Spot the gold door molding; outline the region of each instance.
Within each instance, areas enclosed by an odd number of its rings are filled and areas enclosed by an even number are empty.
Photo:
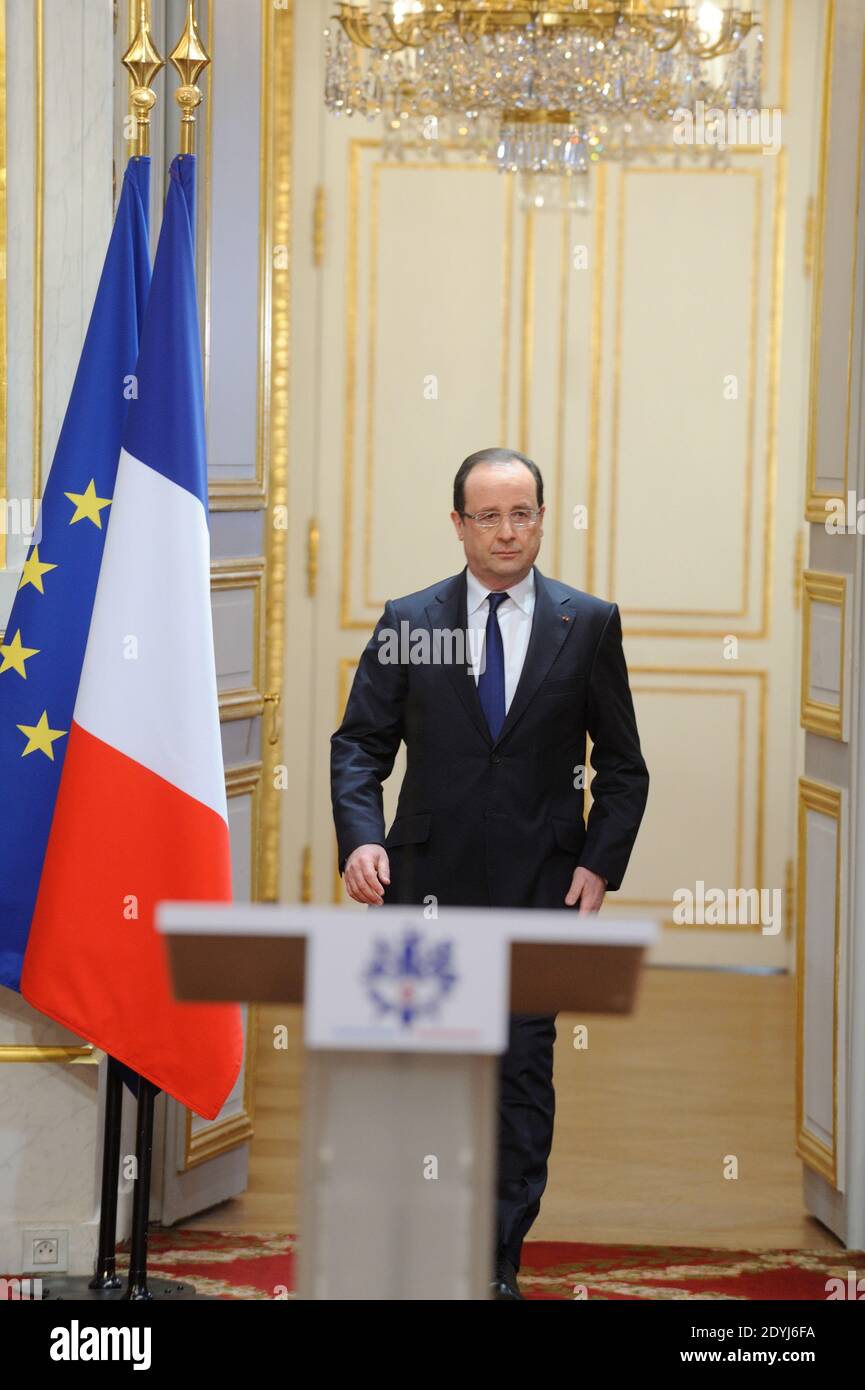
[[[282,196],[273,179],[290,170],[291,111],[290,62],[294,0],[276,6],[271,0],[261,0],[262,68],[260,90],[258,320],[259,324],[258,417],[254,475],[212,480],[208,488],[209,506],[212,511],[265,509],[268,504],[268,484],[273,442],[270,395],[276,368],[272,357],[274,297],[288,292],[279,283],[289,275],[288,266],[277,272],[273,254],[275,245],[288,247],[290,243],[278,240],[274,202]],[[205,391],[209,389],[210,299],[210,240],[211,128],[208,124],[205,169],[205,219],[206,273],[204,341],[205,353]],[[209,0],[209,35],[213,34],[213,0]],[[282,91],[274,91],[274,79],[286,83]],[[288,137],[288,151],[279,148],[279,141]],[[211,123],[213,104],[211,100],[206,106]],[[286,53],[290,56],[286,75]]]
[[[805,569],[802,576],[803,590],[800,706],[800,725],[809,732],[840,741],[846,741],[847,704],[846,691],[848,680],[847,666],[849,645],[848,634],[847,575]],[[839,609],[838,658],[839,687],[837,704],[812,698],[811,659],[814,608],[820,605]]]
[[[838,1091],[839,985],[841,966],[842,845],[845,828],[843,811],[844,794],[840,789],[803,776],[799,782],[797,868],[797,944],[796,1048],[796,1152],[808,1166],[828,1179],[834,1188],[838,1181]],[[834,879],[833,930],[832,1091],[832,1136],[828,1144],[806,1127],[804,1104],[806,953],[808,866],[808,835],[807,818],[809,810],[832,819],[836,827]]]
[[[267,344],[264,422],[267,493],[266,530],[265,661],[266,681],[265,704],[271,711],[270,725],[262,730],[259,883],[260,901],[277,901],[279,886],[280,792],[276,785],[276,770],[282,759],[280,710],[285,655],[286,559],[288,496],[290,398],[290,360],[293,98],[293,46],[294,0],[286,0],[278,7],[269,0],[262,0],[265,64],[264,89],[267,95],[266,148],[266,253],[261,255],[268,268],[268,297],[261,328]],[[278,268],[273,262],[276,247],[286,253]]]
[[[265,579],[265,560],[259,557],[232,559],[221,559],[211,564],[211,593],[217,593],[232,590],[246,590],[251,591],[254,611],[253,624],[252,678],[251,685],[221,690],[219,694],[220,721],[250,718],[262,713],[265,706],[265,694],[263,686],[266,645],[262,610]]]
[[[342,570],[340,627],[344,630],[370,631],[376,620],[354,616],[351,594],[351,556],[354,539],[357,378],[359,315],[360,182],[363,153],[381,150],[381,140],[358,136],[350,141],[349,152],[344,336],[346,345],[343,458]],[[495,168],[461,160],[434,166],[420,161],[401,161],[398,165],[379,160],[371,163],[370,204],[368,234],[369,253],[367,351],[369,363],[366,398],[366,431],[364,444],[363,555],[363,604],[379,611],[385,604],[371,595],[371,561],[374,483],[374,393],[376,372],[379,214],[381,176],[405,172],[496,174]],[[500,429],[504,432],[507,415],[507,391],[511,348],[510,333],[513,269],[512,227],[514,199],[513,182],[508,179],[503,236],[501,390],[499,407]],[[526,377],[531,368],[530,342],[525,315],[532,302],[532,270],[529,256],[525,258],[522,297],[522,377],[520,387],[522,432],[525,432],[528,392]],[[446,144],[448,151],[458,147]]]
[[[748,692],[746,688],[726,690],[696,683],[696,678],[712,681],[737,680],[756,681],[755,741],[756,753],[753,841],[752,846],[755,885],[763,886],[766,826],[766,797],[768,674],[764,669],[737,668],[732,662],[729,669],[710,670],[699,667],[662,666],[629,664],[632,693],[643,697],[658,694],[668,699],[673,696],[696,697],[736,698],[738,721],[737,747],[729,751],[729,759],[735,761],[737,772],[735,849],[736,857],[735,876],[737,885],[743,885],[745,876],[744,859],[746,817],[749,799],[746,778],[748,767],[746,753],[748,706]],[[672,909],[672,900],[629,897],[616,893],[615,906]],[[685,928],[690,931],[760,931],[760,927],[727,923],[708,926],[698,924]],[[658,684],[639,679],[644,676],[687,678],[679,683]],[[674,922],[672,916],[661,925],[681,930],[681,925]]]
[[[776,490],[784,231],[786,195],[786,150],[782,148],[774,157],[770,248],[767,253],[770,267],[765,380],[762,387],[766,401],[764,468],[761,493],[762,525],[749,532],[755,497],[757,370],[760,321],[760,270],[763,248],[764,154],[747,146],[736,146],[732,153],[756,161],[724,170],[656,165],[625,166],[620,175],[616,244],[610,462],[611,490],[608,511],[606,594],[616,597],[617,520],[620,472],[620,431],[623,394],[622,369],[627,189],[633,177],[701,176],[714,179],[749,178],[753,181],[754,205],[747,337],[748,347],[748,381],[745,472],[741,518],[743,538],[739,606],[728,609],[669,609],[620,604],[624,634],[630,637],[716,638],[720,630],[704,626],[638,626],[643,618],[746,620],[752,606],[757,610],[756,628],[736,630],[741,640],[763,640],[769,636],[771,613]],[[751,549],[759,542],[763,555],[759,594],[751,604]],[[600,354],[600,344],[592,350],[595,362]]]

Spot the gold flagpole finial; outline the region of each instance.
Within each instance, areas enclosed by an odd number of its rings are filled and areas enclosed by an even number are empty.
[[[150,33],[149,0],[140,0],[138,11],[138,28],[122,60],[132,80],[130,99],[136,122],[136,155],[148,155],[150,151],[150,113],[157,100],[151,84],[164,65],[164,61],[155,46]]]
[[[190,154],[194,152],[195,112],[202,99],[202,94],[196,83],[200,74],[209,64],[211,60],[201,40],[194,15],[194,0],[188,0],[186,24],[179,41],[169,57],[178,74],[182,84],[174,94],[181,111],[180,154]]]

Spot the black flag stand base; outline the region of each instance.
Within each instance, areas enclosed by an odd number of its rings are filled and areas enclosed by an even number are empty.
[[[159,1088],[139,1076],[136,1130],[136,1180],[134,1189],[129,1274],[125,1284],[116,1270],[116,1234],[124,1069],[115,1059],[109,1057],[108,1063],[101,1191],[99,1239],[96,1267],[93,1277],[73,1276],[50,1279],[43,1295],[48,1300],[79,1301],[135,1301],[201,1298],[189,1282],[163,1279],[147,1279],[148,1224],[152,1162],[154,1103]]]

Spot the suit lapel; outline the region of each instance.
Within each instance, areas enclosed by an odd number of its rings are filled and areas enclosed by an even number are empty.
[[[535,604],[529,641],[520,677],[502,729],[496,742],[496,747],[508,735],[527,708],[554,661],[573,626],[572,597],[566,594],[560,597],[551,581],[547,580],[535,566]]]
[[[467,597],[466,568],[449,582],[425,609],[432,630],[439,629],[464,634],[466,643],[466,661],[445,663],[444,669],[468,715],[486,742],[491,746],[492,740],[480,700],[471,664],[468,646]]]

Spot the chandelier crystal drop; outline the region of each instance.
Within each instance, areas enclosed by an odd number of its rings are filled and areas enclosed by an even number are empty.
[[[757,13],[730,0],[664,6],[657,0],[347,0],[339,5],[326,35],[325,105],[332,113],[382,119],[386,157],[400,158],[423,149],[430,158],[442,158],[443,147],[460,148],[505,170],[527,174],[580,175],[601,159],[626,159],[650,145],[669,144],[675,114],[704,108],[722,111],[756,111],[761,105],[761,35]]]

